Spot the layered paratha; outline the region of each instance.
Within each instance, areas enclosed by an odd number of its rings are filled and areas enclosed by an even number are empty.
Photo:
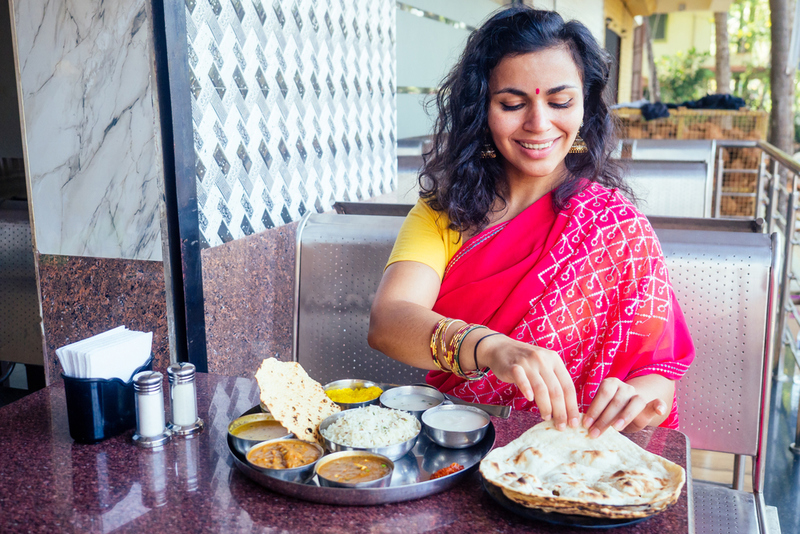
[[[309,377],[305,370],[297,362],[283,362],[274,358],[266,358],[262,363],[255,376],[260,388],[260,399],[275,419],[298,438],[306,441],[322,443],[322,439],[318,431],[318,424],[327,417],[340,411],[340,407],[327,397],[321,384]]]
[[[685,473],[683,468],[661,457],[646,451],[612,428],[607,429],[600,437],[591,440],[585,428],[557,430],[551,420],[535,426],[507,445],[490,452],[481,462],[480,471],[486,482],[499,487],[507,498],[524,506],[549,512],[611,518],[628,518],[645,517],[660,511],[677,501],[685,481]]]

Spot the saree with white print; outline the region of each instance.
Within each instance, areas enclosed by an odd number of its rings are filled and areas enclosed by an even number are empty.
[[[489,228],[465,242],[447,266],[434,310],[445,316],[485,325],[509,337],[559,352],[575,384],[580,411],[585,411],[594,397],[602,380],[610,376],[624,380],[656,372],[675,381],[683,376],[695,356],[688,328],[671,286],[660,245],[647,219],[620,192],[589,183],[584,190],[572,197],[562,211],[554,212],[550,193],[508,222]],[[499,381],[490,370],[482,380],[468,382],[448,372],[430,371],[427,382],[442,391],[472,402],[509,405],[518,410],[536,410],[535,400],[529,403],[515,385]],[[678,428],[677,404],[674,400],[671,413],[661,426]]]

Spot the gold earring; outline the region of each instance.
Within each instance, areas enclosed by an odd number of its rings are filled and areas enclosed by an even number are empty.
[[[491,159],[496,158],[496,152],[493,146],[487,141],[484,145],[483,149],[481,150],[480,157],[483,159]]]
[[[571,154],[584,153],[588,151],[588,148],[585,142],[580,135],[580,130],[583,126],[583,122],[582,122],[575,139],[572,146],[570,147],[569,152]]]

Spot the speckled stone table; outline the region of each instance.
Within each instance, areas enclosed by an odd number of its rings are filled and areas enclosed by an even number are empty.
[[[198,373],[198,410],[207,427],[196,439],[173,440],[159,452],[140,449],[131,442],[132,430],[94,445],[75,444],[69,435],[63,382],[59,382],[0,409],[0,532],[298,532],[329,533],[500,532],[570,532],[568,528],[537,522],[515,516],[497,505],[482,489],[477,473],[470,474],[454,489],[418,500],[370,507],[342,507],[314,504],[275,494],[251,481],[235,468],[226,441],[228,422],[258,403],[258,389],[254,380]],[[662,513],[634,525],[616,528],[617,532],[659,534],[693,532],[690,483],[685,486],[678,502]],[[688,441],[682,433],[664,429],[646,429],[633,437],[638,444],[683,466],[689,463]],[[506,444],[539,420],[529,413],[513,413],[509,420],[494,419],[497,446]]]

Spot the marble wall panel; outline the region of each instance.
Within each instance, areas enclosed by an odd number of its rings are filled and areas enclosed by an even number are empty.
[[[164,372],[170,363],[164,273],[162,262],[47,255],[38,255],[38,260],[42,305],[42,315],[45,327],[45,372],[48,383],[60,378],[61,368],[54,349],[122,325],[132,330],[153,332],[154,369]]]
[[[288,362],[292,357],[292,333],[295,243],[297,222],[279,227],[202,251],[202,264],[205,306],[207,351],[209,372],[239,376],[252,377],[263,359],[272,355]]]
[[[202,247],[213,247],[300,219],[305,212],[330,210],[336,200],[362,200],[394,190],[396,170],[395,37],[395,3],[391,0],[231,0],[186,0],[186,12],[191,101],[196,155],[196,179]]]
[[[39,254],[154,260],[161,260],[160,210],[162,162],[152,71],[154,57],[151,22],[146,0],[122,0],[111,2],[100,0],[11,0],[22,102],[36,246]]]

